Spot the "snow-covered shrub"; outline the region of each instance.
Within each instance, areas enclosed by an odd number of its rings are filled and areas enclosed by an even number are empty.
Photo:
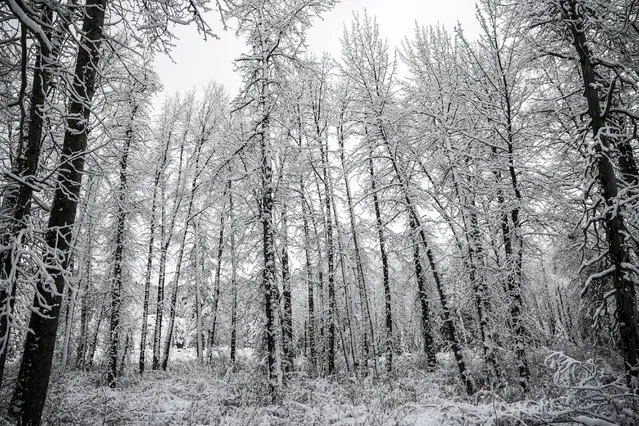
[[[561,410],[549,413],[548,417],[554,421],[570,421],[586,425],[634,425],[639,424],[639,396],[625,384],[625,377],[621,376],[603,359],[597,358],[580,361],[560,352],[555,352],[546,358],[546,365],[554,371],[553,384],[565,391],[560,403],[564,406]]]

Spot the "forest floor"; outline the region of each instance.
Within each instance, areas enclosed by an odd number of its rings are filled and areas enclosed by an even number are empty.
[[[452,357],[440,353],[438,368],[433,372],[425,372],[420,366],[421,361],[409,355],[397,357],[393,375],[370,375],[366,377],[336,376],[330,379],[309,377],[306,373],[292,373],[288,378],[279,404],[272,404],[262,370],[247,367],[254,362],[238,362],[233,369],[222,357],[210,367],[200,365],[189,350],[177,350],[166,372],[148,371],[141,377],[132,371],[121,378],[117,388],[111,389],[104,385],[104,378],[98,372],[54,371],[44,415],[44,424],[57,425],[295,425],[491,425],[547,424],[549,417],[589,420],[578,424],[633,424],[622,420],[618,423],[595,423],[591,421],[611,418],[577,410],[576,405],[593,402],[580,400],[561,386],[543,385],[523,399],[516,389],[502,388],[496,391],[482,390],[472,397],[465,396],[456,376]],[[533,380],[543,383],[543,375],[552,383],[553,373],[548,366],[533,372]],[[0,393],[0,410],[5,413],[9,395],[8,389],[14,385],[8,380]],[[634,398],[632,405],[639,407],[638,400]]]

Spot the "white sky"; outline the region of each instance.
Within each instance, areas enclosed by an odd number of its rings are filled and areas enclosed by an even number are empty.
[[[319,55],[326,51],[338,59],[341,54],[340,38],[345,24],[349,25],[354,12],[366,10],[371,17],[376,16],[380,27],[380,34],[387,39],[391,47],[400,47],[404,36],[412,36],[415,21],[424,26],[442,24],[451,31],[458,21],[463,25],[465,32],[471,37],[478,32],[474,17],[475,9],[475,0],[342,0],[332,11],[324,15],[322,20],[317,20],[307,35],[309,51]],[[165,56],[158,57],[156,61],[156,69],[164,86],[164,93],[159,96],[157,100],[163,99],[166,94],[202,88],[210,81],[215,81],[224,85],[232,97],[236,94],[241,83],[240,77],[234,71],[233,61],[247,49],[242,40],[237,39],[233,31],[222,32],[215,13],[209,13],[209,23],[221,38],[204,41],[193,26],[174,29],[178,39],[171,55],[175,63]]]

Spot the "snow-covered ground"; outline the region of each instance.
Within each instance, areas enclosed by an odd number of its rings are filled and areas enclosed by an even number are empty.
[[[415,425],[424,426],[447,425],[500,425],[543,424],[544,413],[566,410],[559,402],[563,398],[537,397],[511,402],[506,401],[495,392],[481,391],[471,398],[463,395],[463,391],[456,379],[451,357],[440,354],[438,369],[433,372],[426,372],[418,367],[419,361],[409,356],[396,357],[395,372],[391,377],[373,374],[366,377],[337,376],[330,379],[314,378],[303,372],[292,373],[286,382],[279,405],[271,403],[264,371],[250,366],[259,364],[252,350],[239,351],[237,363],[233,369],[228,360],[227,348],[217,348],[212,366],[200,366],[193,351],[188,349],[174,350],[167,372],[149,371],[141,378],[134,370],[134,363],[115,389],[108,389],[100,372],[57,371],[53,378],[45,412],[45,423],[53,425],[99,425],[296,425]],[[610,425],[590,416],[591,423],[555,423],[566,424]],[[6,410],[6,404],[0,400],[0,409]],[[9,396],[4,388],[0,398]]]

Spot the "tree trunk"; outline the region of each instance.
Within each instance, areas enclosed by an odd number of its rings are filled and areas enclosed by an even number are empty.
[[[491,309],[485,279],[480,271],[483,265],[483,251],[477,215],[477,211],[474,194],[468,194],[464,191],[455,169],[455,164],[452,157],[452,147],[447,136],[446,141],[446,153],[450,164],[454,190],[460,203],[463,228],[466,244],[467,257],[464,263],[468,272],[469,280],[472,287],[479,321],[479,327],[484,361],[490,370],[494,378],[499,378],[500,372],[496,362],[494,347],[494,338],[488,317]],[[460,252],[464,256],[464,246],[460,238],[456,237]],[[468,164],[469,157],[466,157],[465,166],[468,172],[468,182],[472,173]],[[452,230],[454,226],[449,222]]]
[[[495,350],[495,344],[493,332],[490,323],[489,317],[491,310],[486,282],[484,276],[479,271],[484,262],[483,259],[483,251],[480,234],[474,199],[471,202],[471,211],[469,215],[470,230],[467,230],[469,278],[474,291],[476,308],[478,313],[484,360],[495,378],[500,377],[500,371],[497,364]]]
[[[27,225],[26,219],[30,211],[33,185],[16,182],[11,183],[5,188],[3,200],[0,210],[0,233],[0,246],[9,248],[0,250],[0,280],[6,280],[6,284],[0,287],[0,389],[2,384],[10,333],[10,318],[13,312],[17,287],[15,280],[15,270],[18,261],[15,257],[15,244],[21,241],[21,232]],[[51,53],[46,45],[38,43],[34,68],[26,142],[26,148],[24,152],[19,149],[12,173],[22,181],[30,183],[35,180],[40,158],[43,124],[42,112],[51,81],[50,62]],[[53,17],[53,10],[45,3],[42,7],[42,19],[45,35],[51,41],[51,25]],[[23,29],[23,55],[26,55],[26,24],[22,23]],[[23,141],[19,140],[19,148],[23,146]]]
[[[281,213],[282,241],[281,257],[282,277],[282,285],[283,289],[282,296],[283,302],[282,327],[284,358],[284,371],[292,371],[295,354],[293,338],[292,308],[291,287],[290,271],[288,253],[288,233],[287,210],[283,204]]]
[[[91,343],[88,349],[88,353],[86,359],[86,367],[93,367],[93,361],[98,342],[98,338],[100,334],[100,328],[104,315],[106,303],[100,301],[100,307],[97,316],[95,329],[93,334]]]
[[[211,323],[209,331],[208,344],[208,352],[209,362],[212,362],[213,347],[215,342],[217,327],[219,302],[221,290],[221,270],[224,247],[225,214],[225,207],[223,204],[220,214],[219,230],[216,255],[216,269],[214,278],[213,299],[212,314]],[[226,194],[230,191],[231,181],[228,180],[222,198],[226,199]]]
[[[75,307],[77,295],[77,288],[75,287],[69,286],[67,290],[67,294],[68,298],[66,308],[64,334],[61,360],[60,364],[64,367],[66,367],[68,361],[69,349],[74,319]]]
[[[351,297],[349,291],[350,286],[348,280],[346,270],[345,252],[342,245],[341,232],[339,231],[341,228],[338,216],[338,212],[335,197],[332,191],[333,187],[331,182],[330,186],[331,192],[331,204],[335,221],[335,226],[338,231],[336,237],[339,260],[344,292],[344,301],[346,320],[344,326],[348,331],[350,351],[352,359],[352,365],[354,369],[357,362],[356,357],[353,326],[352,321],[353,316],[351,311],[352,309]],[[336,315],[339,317],[339,312],[336,306]],[[344,340],[342,336],[342,343],[344,346]],[[343,336],[342,328],[339,329]],[[348,368],[348,359],[346,359],[347,366]],[[346,355],[346,349],[344,349],[345,357]],[[337,322],[340,323],[339,318]]]
[[[411,198],[407,179],[399,166],[396,156],[391,148],[388,136],[381,122],[378,127],[381,136],[392,164],[395,173],[400,183],[400,187],[402,191],[409,215],[415,223],[420,241],[424,248],[439,297],[442,308],[442,314],[444,321],[444,326],[451,341],[451,347],[463,382],[466,388],[467,394],[472,395],[475,391],[475,387],[467,370],[460,347],[455,325],[451,316],[450,309],[448,305],[448,298],[443,287],[434,257],[427,240],[426,235],[418,215],[416,207]]]
[[[230,356],[232,364],[236,362],[237,329],[237,265],[237,258],[235,232],[236,228],[232,190],[229,184],[229,205],[230,227],[230,239],[231,269],[231,288],[232,294],[231,317],[231,323]]]
[[[116,386],[120,324],[120,314],[122,299],[121,293],[122,289],[123,261],[125,245],[125,236],[128,213],[125,205],[127,197],[128,187],[127,177],[128,159],[134,136],[134,121],[138,107],[135,105],[132,109],[129,124],[125,134],[124,144],[119,163],[120,169],[120,182],[118,190],[118,200],[116,220],[116,232],[111,301],[109,360],[107,374],[107,385],[112,388]]]
[[[203,353],[204,349],[203,342],[202,301],[202,273],[204,268],[203,259],[200,248],[201,242],[199,221],[194,221],[194,259],[195,281],[195,297],[196,337],[196,350],[197,358],[200,364],[203,364],[204,360]]]
[[[322,162],[325,199],[326,229],[327,272],[328,290],[328,310],[327,314],[328,320],[328,346],[327,359],[328,363],[327,370],[328,375],[335,374],[335,341],[336,337],[335,316],[336,302],[335,304],[334,261],[333,226],[331,211],[331,192],[329,182],[328,157],[328,146],[324,147],[321,135],[318,134],[318,140]]]
[[[369,175],[371,179],[371,189],[375,214],[378,238],[379,247],[382,265],[382,272],[384,293],[385,319],[385,329],[386,333],[384,345],[386,356],[386,369],[389,374],[392,370],[393,352],[393,329],[392,312],[388,259],[385,243],[385,238],[383,230],[384,226],[381,214],[381,210],[379,202],[377,188],[373,159],[373,148],[371,145],[368,159],[369,167]]]
[[[585,18],[577,10],[576,1],[562,1],[568,5],[564,5],[563,11],[570,25],[574,47],[579,58],[584,88],[584,95],[587,101],[594,140],[601,143],[594,143],[594,148],[599,181],[603,198],[605,202],[604,221],[605,225],[609,260],[615,268],[611,275],[615,292],[616,314],[620,332],[620,338],[628,382],[631,383],[631,376],[637,377],[639,373],[639,331],[635,286],[625,265],[631,263],[626,238],[628,232],[618,208],[619,189],[614,167],[608,154],[612,144],[605,132],[607,124],[601,109],[599,91],[593,61],[593,56],[588,46],[584,30],[581,26]],[[631,164],[625,164],[627,173]]]
[[[315,321],[314,284],[311,258],[310,227],[308,221],[308,209],[303,179],[300,175],[300,190],[302,217],[304,238],[304,247],[306,267],[307,283],[308,327],[308,344],[310,351],[310,362],[315,368],[317,360],[315,336]]]
[[[344,144],[343,111],[338,127],[338,140],[340,152],[340,158],[346,193],[346,198],[354,249],[355,257],[357,281],[357,285],[359,293],[361,316],[360,330],[362,349],[362,356],[360,362],[361,367],[367,372],[366,368],[370,354],[370,348],[376,357],[374,329],[370,312],[370,307],[364,272],[358,234],[356,227],[353,203],[348,175],[346,167]]]
[[[420,241],[419,241],[417,224],[412,215],[409,218],[409,228],[410,226],[413,242],[413,260],[418,290],[421,311],[423,346],[424,354],[426,355],[428,368],[432,370],[436,365],[436,354],[432,332],[430,317],[430,306],[421,260]]]
[[[156,222],[157,193],[161,177],[167,161],[169,145],[169,140],[168,138],[163,151],[162,159],[155,172],[152,199],[150,224],[149,231],[150,235],[147,252],[147,261],[145,275],[142,321],[141,328],[140,348],[139,359],[139,369],[140,375],[144,373],[145,366],[146,344],[148,324],[148,320],[150,293],[154,247]]]
[[[269,83],[270,69],[269,71],[270,61],[267,55],[266,41],[261,39],[260,51],[266,55],[262,58],[260,74],[262,79],[260,87],[259,102],[260,123],[257,131],[260,148],[261,185],[260,218],[262,225],[262,247],[263,263],[262,284],[264,295],[264,304],[266,320],[266,338],[268,373],[270,392],[273,402],[278,401],[281,387],[283,382],[278,331],[279,301],[276,277],[275,248],[273,218],[274,214],[273,191],[273,172],[272,168],[273,156],[270,132],[271,97]]]
[[[28,328],[34,333],[28,333],[26,339],[15,391],[11,402],[10,413],[20,424],[40,424],[50,376],[59,316],[61,297],[64,287],[64,276],[62,272],[68,265],[68,256],[79,196],[87,141],[87,126],[90,114],[90,107],[94,92],[106,5],[106,0],[86,0],[86,15],[82,26],[81,45],[78,50],[73,82],[72,95],[70,99],[56,190],[53,200],[45,238],[49,250],[44,259],[48,272],[53,279],[53,285],[40,279],[35,286],[38,294],[34,297],[33,308],[38,312],[31,315]]]
[[[156,317],[154,335],[152,369],[157,371],[161,366],[161,341],[162,325],[164,309],[164,297],[166,274],[166,266],[168,249],[172,239],[178,212],[181,204],[182,198],[176,194],[177,198],[174,203],[172,215],[167,230],[165,210],[165,198],[166,182],[163,182],[161,188],[162,201],[161,206],[161,214],[160,237],[162,244],[160,248],[159,270],[157,296]],[[177,190],[181,187],[182,168],[186,134],[182,141],[180,149],[178,171],[178,177],[176,185]],[[167,140],[167,145],[171,142]]]
[[[79,341],[76,354],[76,368],[81,369],[86,368],[86,362],[87,350],[89,346],[88,326],[89,320],[89,291],[91,288],[93,235],[93,226],[90,222],[86,234],[87,246],[84,262],[84,271],[82,278],[83,286],[81,291],[82,299],[80,310],[80,324]],[[89,184],[89,191],[93,186]]]
[[[127,363],[127,359],[131,344],[131,329],[126,334],[123,351],[121,358],[118,363],[118,369],[117,376],[121,377],[124,373]]]
[[[160,229],[160,237],[162,241],[162,245],[160,249],[157,298],[155,324],[153,346],[152,370],[156,370],[160,368],[161,357],[160,359],[162,325],[164,306],[164,292],[166,272],[166,263],[169,240],[166,236],[164,206],[161,207],[163,217]]]
[[[172,296],[170,303],[170,308],[169,323],[167,329],[167,333],[161,365],[162,370],[166,370],[168,363],[173,334],[176,312],[177,298],[179,287],[179,282],[181,274],[181,269],[186,243],[186,238],[193,208],[197,187],[197,181],[200,171],[200,158],[203,145],[206,140],[203,133],[195,149],[195,153],[194,176],[192,180],[187,209],[185,223],[183,229],[182,237],[176,265],[176,271],[173,280]],[[186,137],[184,137],[182,146],[184,146]],[[190,120],[187,118],[187,128]]]

